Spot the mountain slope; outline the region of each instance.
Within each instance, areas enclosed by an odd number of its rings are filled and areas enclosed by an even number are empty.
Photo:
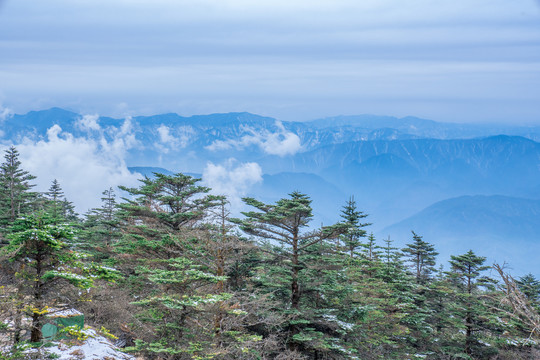
[[[478,253],[490,257],[490,261],[507,262],[515,268],[527,268],[531,271],[540,272],[540,264],[535,256],[530,255],[540,253],[540,200],[535,200],[496,195],[492,196],[462,196],[438,202],[428,207],[414,215],[380,231],[381,236],[390,236],[401,241],[410,238],[410,231],[413,230],[424,237],[426,241],[434,243],[443,257],[472,249]]]

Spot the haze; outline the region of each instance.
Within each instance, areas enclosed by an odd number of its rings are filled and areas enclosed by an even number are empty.
[[[371,113],[398,116],[411,115],[449,122],[508,122],[523,124],[540,124],[540,9],[536,1],[468,0],[447,1],[415,0],[404,2],[385,0],[284,1],[200,0],[195,1],[53,0],[49,1],[7,0],[0,3],[0,114],[17,113],[58,106],[84,113],[117,116],[138,115],[174,112],[185,115],[235,111],[247,111],[286,120],[304,120],[334,115]]]

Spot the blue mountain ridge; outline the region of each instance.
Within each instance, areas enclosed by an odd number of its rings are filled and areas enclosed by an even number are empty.
[[[361,209],[370,215],[371,228],[378,234],[384,234],[385,229],[439,202],[468,195],[481,195],[488,198],[497,195],[534,201],[540,200],[540,144],[534,140],[540,137],[540,127],[533,127],[448,124],[411,117],[400,118],[366,115],[337,117],[305,122],[277,122],[274,118],[245,113],[198,115],[186,117],[174,113],[148,116],[136,116],[129,119],[137,145],[129,149],[125,159],[131,170],[150,177],[153,170],[201,174],[209,161],[218,164],[234,157],[238,162],[257,162],[264,171],[263,181],[250,189],[248,194],[266,201],[275,201],[293,190],[299,190],[313,197],[316,222],[330,223],[339,220],[339,212],[348,197],[353,195]],[[80,126],[81,114],[57,108],[11,116],[2,123],[3,142],[16,142],[25,137],[34,140],[46,139],[46,131],[55,124],[76,137],[114,139],[126,120],[107,117],[98,117],[99,131],[89,131]],[[505,242],[528,241],[530,245],[538,242],[533,230],[540,229],[533,220],[527,226],[515,219],[521,218],[531,221],[535,210],[525,202],[514,201],[517,218],[510,212],[495,214],[489,211],[489,206],[502,206],[499,200],[481,200],[482,206],[462,200],[468,217],[471,210],[495,220],[487,221],[502,227],[495,233],[507,234]],[[302,147],[296,154],[281,156],[269,154],[252,139],[263,141],[276,134],[282,140],[287,132],[299,137]],[[458,234],[461,227],[455,224],[455,212],[444,210],[436,220],[422,215],[419,222],[451,224],[448,228]],[[490,227],[478,225],[468,245],[483,244],[485,234],[490,234]],[[175,142],[168,144],[161,140],[163,127]],[[400,228],[399,238],[408,238],[410,229]],[[455,239],[438,245],[459,246]],[[211,146],[219,142],[226,145],[216,150]],[[528,229],[528,237],[519,235],[523,229]],[[437,236],[426,229],[428,237]],[[533,270],[540,272],[540,264]],[[422,235],[423,227],[417,230]]]
[[[389,236],[402,245],[411,238],[409,231],[413,230],[424,237],[424,240],[435,244],[443,259],[447,260],[451,254],[466,252],[470,249],[489,258],[491,262],[507,263],[517,271],[522,273],[530,269],[539,272],[537,255],[540,254],[540,241],[538,231],[540,227],[540,200],[519,198],[497,195],[486,196],[475,195],[473,196],[462,196],[441,201],[431,205],[410,217],[379,231],[379,235],[383,237]]]

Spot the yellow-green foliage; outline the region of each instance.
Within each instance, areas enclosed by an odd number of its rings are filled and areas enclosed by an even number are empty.
[[[77,340],[82,341],[83,341],[87,340],[90,336],[89,334],[85,333],[83,329],[77,325],[73,325],[71,326],[65,327],[61,329],[60,329],[59,333],[61,334],[65,334],[69,335]]]

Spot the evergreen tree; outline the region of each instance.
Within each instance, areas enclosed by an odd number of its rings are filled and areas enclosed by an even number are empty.
[[[70,284],[78,288],[87,289],[92,286],[95,278],[103,278],[109,280],[117,279],[118,275],[115,271],[93,264],[82,263],[80,254],[71,250],[67,242],[75,236],[73,230],[69,226],[55,224],[53,220],[46,214],[40,214],[36,216],[29,215],[22,219],[16,220],[8,236],[10,243],[2,249],[1,254],[3,258],[9,258],[12,265],[16,270],[15,276],[18,280],[17,310],[27,315],[31,319],[30,342],[38,342],[42,340],[41,328],[43,319],[51,307],[59,306],[68,299],[73,297],[73,291],[67,290],[66,285]],[[18,333],[14,335],[16,342],[20,339]]]
[[[357,210],[357,206],[353,196],[351,196],[341,212],[341,217],[343,221],[348,227],[347,232],[339,238],[344,242],[345,246],[351,257],[353,257],[355,252],[361,245],[361,238],[366,236],[366,231],[362,228],[371,225],[371,223],[361,223],[362,219],[369,215]]]
[[[334,248],[329,240],[334,239],[348,229],[348,225],[340,224],[310,231],[304,231],[312,218],[311,200],[305,194],[294,192],[287,198],[280,199],[274,204],[266,204],[252,198],[243,198],[245,203],[256,209],[256,211],[243,212],[245,219],[234,219],[241,229],[248,234],[256,236],[268,257],[265,264],[257,274],[259,286],[264,291],[271,294],[271,299],[277,302],[276,309],[284,319],[282,335],[289,351],[295,354],[300,353],[314,357],[325,356],[332,358],[347,355],[349,350],[343,340],[345,334],[352,330],[352,325],[346,325],[357,316],[351,308],[354,304],[343,299],[350,299],[351,289],[345,272],[335,265],[337,260],[333,253]]]
[[[34,185],[29,183],[36,178],[22,169],[18,151],[12,145],[5,153],[4,157],[5,161],[0,166],[0,224],[4,229],[22,214],[27,213],[30,209],[32,200],[36,198],[36,194],[29,191]]]
[[[240,308],[239,299],[225,287],[227,256],[230,238],[224,213],[221,226],[209,223],[208,214],[211,209],[225,208],[225,198],[208,194],[209,188],[197,184],[201,180],[182,174],[169,175],[155,174],[154,178],[144,178],[139,188],[120,187],[134,197],[118,205],[122,222],[123,237],[115,244],[122,269],[129,277],[126,285],[141,309],[136,317],[145,324],[144,328],[134,329],[142,335],[136,342],[135,349],[151,357],[157,354],[171,358],[213,358],[256,346],[259,337],[249,335],[245,330],[234,326],[231,318],[246,316]]]
[[[535,276],[529,273],[515,281],[519,288],[519,289],[535,307],[540,307],[540,281],[535,278]]]
[[[454,287],[444,270],[442,263],[435,276],[428,285],[428,296],[424,306],[430,311],[430,315],[427,321],[434,330],[430,337],[432,340],[436,340],[436,344],[432,341],[432,350],[439,354],[442,354],[442,348],[446,348],[447,352],[458,353],[462,351],[456,347],[452,341],[447,341],[447,339],[454,337],[455,331],[462,326],[461,319],[456,318],[452,310],[456,296]],[[447,349],[455,347],[452,352]]]
[[[78,215],[75,211],[73,203],[67,200],[61,187],[57,179],[54,179],[48,191],[44,193],[45,199],[45,209],[55,221],[60,222],[68,221],[75,222],[79,221]]]
[[[103,244],[107,249],[121,237],[120,226],[120,220],[117,213],[116,195],[112,187],[103,191],[101,199],[102,205],[101,207],[90,210],[85,216],[84,228],[85,230],[84,235],[89,243],[88,246],[99,248],[99,252],[103,253],[106,250],[102,248]]]
[[[61,203],[61,216],[66,220],[70,222],[79,222],[81,221],[78,216],[80,214],[76,213],[74,204],[66,198],[65,197]]]
[[[494,281],[480,274],[491,267],[483,265],[486,258],[478,256],[471,250],[466,253],[458,256],[452,256],[450,261],[451,267],[449,275],[457,289],[457,299],[458,303],[456,307],[454,316],[458,317],[462,319],[465,331],[464,352],[469,356],[477,356],[481,354],[485,355],[482,348],[486,348],[478,341],[478,335],[487,327],[488,319],[487,309],[485,305],[479,298],[479,292],[481,288],[489,285]]]
[[[360,253],[360,260],[359,264],[363,272],[367,274],[369,278],[373,278],[380,270],[381,261],[380,261],[382,253],[381,247],[377,245],[376,240],[373,233],[370,233],[365,244],[361,244],[362,249]]]
[[[413,243],[407,245],[402,251],[408,259],[411,264],[416,281],[419,284],[426,284],[427,282],[435,271],[435,259],[438,254],[435,250],[434,246],[422,240],[422,237],[418,235],[412,230],[413,238]]]
[[[399,249],[391,245],[395,242],[388,235],[388,238],[384,240],[385,244],[382,248],[382,257],[384,264],[382,271],[383,277],[387,282],[391,282],[397,279],[404,268],[400,253],[397,250]]]
[[[48,207],[48,211],[53,219],[60,219],[62,212],[62,198],[64,195],[63,191],[57,179],[54,179],[49,189],[45,194],[46,197],[49,201]]]
[[[418,349],[414,349],[415,341],[414,337],[423,328],[417,325],[424,323],[425,313],[415,305],[414,283],[412,277],[407,274],[401,260],[400,255],[396,248],[392,246],[391,238],[385,240],[385,246],[381,248],[376,243],[375,237],[371,234],[363,248],[357,261],[358,265],[351,264],[351,278],[355,289],[353,299],[359,304],[358,308],[363,314],[356,326],[350,341],[358,350],[359,358],[374,359],[378,358],[391,359],[405,358],[412,351],[419,353]]]

